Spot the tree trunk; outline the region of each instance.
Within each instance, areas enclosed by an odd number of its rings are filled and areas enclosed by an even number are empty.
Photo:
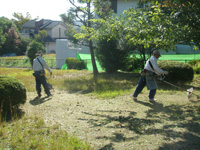
[[[98,74],[98,70],[96,64],[94,53],[92,40],[89,41],[89,46],[90,50],[92,63],[93,69],[93,74],[96,75]]]
[[[89,45],[91,56],[92,63],[93,69],[93,73],[95,77],[98,73],[98,72],[95,59],[93,47],[93,44],[92,40],[89,40]],[[91,20],[90,22],[91,16],[91,11],[90,13],[91,5],[90,6],[91,2],[89,2],[87,3],[88,11],[88,26],[90,29],[91,25]]]

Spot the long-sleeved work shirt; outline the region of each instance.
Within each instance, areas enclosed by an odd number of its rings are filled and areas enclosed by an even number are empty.
[[[151,71],[159,75],[161,74],[165,74],[166,72],[160,68],[159,67],[157,63],[158,59],[154,56],[153,56],[149,59],[148,59],[145,65],[144,69],[149,70],[147,71]],[[151,67],[149,61],[150,61],[153,67],[154,68]]]
[[[40,71],[46,69],[51,73],[52,71],[51,70],[47,64],[45,60],[46,59],[44,59],[40,56],[39,56],[33,60],[33,70],[36,71]],[[38,60],[39,58],[40,62]],[[41,65],[40,63],[41,61]],[[43,68],[42,66],[43,64]]]

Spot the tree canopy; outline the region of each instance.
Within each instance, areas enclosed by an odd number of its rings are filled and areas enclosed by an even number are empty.
[[[90,50],[93,68],[93,71],[94,75],[98,74],[98,71],[96,65],[94,53],[94,46],[92,38],[91,39],[93,31],[97,28],[97,24],[96,24],[93,22],[92,21],[98,13],[98,10],[100,10],[100,7],[101,9],[104,2],[109,0],[77,0],[79,1],[71,0],[67,0],[72,4],[73,8],[72,6],[67,13],[68,14],[62,14],[60,15],[64,23],[68,25],[70,28],[69,30],[68,28],[67,35],[68,39],[75,43],[83,45],[88,46]]]

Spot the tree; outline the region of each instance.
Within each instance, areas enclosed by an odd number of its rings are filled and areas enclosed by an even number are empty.
[[[2,35],[3,35],[5,41],[4,42],[1,46],[0,50],[0,54],[11,53],[20,51],[19,50],[19,46],[21,43],[20,34],[17,29],[15,25],[15,24],[11,23],[13,22],[7,19],[8,18],[1,17],[0,20],[0,25],[3,31]]]
[[[3,35],[3,30],[1,26],[0,29],[0,49],[1,47],[4,43],[6,40],[4,33]]]
[[[96,51],[96,56],[98,60],[101,65],[101,67],[105,69],[106,73],[114,73],[118,71],[119,69],[124,70],[122,69],[126,68],[126,62],[129,60],[127,59],[130,53],[127,49],[125,50],[124,51],[123,46],[119,46],[120,44],[120,40],[116,38],[111,38],[113,39],[108,40],[109,36],[108,38],[105,37],[104,39],[100,39],[97,41],[96,48],[95,53]]]
[[[99,14],[98,13],[97,10],[99,10],[100,6],[106,1],[104,0],[78,0],[79,5],[77,4],[75,0],[68,0],[72,5],[73,7],[70,8],[67,14],[62,14],[60,15],[62,19],[69,27],[67,34],[68,39],[75,43],[77,43],[83,45],[88,46],[90,50],[92,63],[93,67],[93,74],[97,76],[98,72],[95,60],[94,49],[94,44],[92,38],[92,32],[97,28],[97,24],[92,23],[92,19],[95,19],[95,15]]]
[[[40,43],[34,40],[28,45],[27,53],[27,57],[28,55],[31,64],[33,67],[33,61],[36,57],[36,55],[34,55],[38,52],[36,51],[42,50],[43,53],[45,53],[45,47]]]
[[[23,16],[23,14],[18,12],[14,12],[13,17],[15,18],[13,19],[12,20],[17,27],[19,31],[23,28],[20,26],[27,22],[31,20],[32,17],[31,16],[28,11],[26,14],[26,16]]]
[[[173,21],[180,24],[180,29],[182,29],[182,36],[179,41],[183,41],[187,43],[187,44],[191,44],[191,42],[194,42],[195,45],[200,46],[200,11],[199,7],[200,5],[200,1],[198,0],[152,0],[154,1],[154,4],[157,1],[160,3],[160,8],[164,11],[173,14],[175,14],[173,19],[175,20]],[[143,0],[144,3],[148,2],[153,1],[151,0]]]
[[[38,42],[42,43],[44,46],[45,42],[44,44],[44,38],[47,37],[47,32],[45,30],[41,30],[37,33],[39,34],[34,35],[34,39]]]
[[[147,59],[145,54],[151,54],[152,51],[158,49],[165,49],[166,51],[170,48],[174,48],[174,46],[178,41],[180,34],[181,36],[178,24],[175,24],[171,18],[172,16],[166,14],[162,12],[159,6],[152,6],[145,10],[137,9],[136,10],[130,9],[124,12],[124,14],[118,17],[119,16],[111,17],[106,21],[103,22],[103,26],[100,30],[96,31],[95,30],[94,36],[104,38],[106,34],[107,35],[109,35],[111,39],[113,37],[117,37],[123,41],[126,40],[128,41],[128,45],[133,47],[135,51],[139,52],[139,53],[143,59],[144,64]],[[178,32],[173,32],[173,31],[177,31]]]

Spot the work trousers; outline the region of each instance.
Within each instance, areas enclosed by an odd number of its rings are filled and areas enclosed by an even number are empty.
[[[139,80],[139,82],[134,92],[133,97],[137,97],[138,95],[139,94],[140,94],[143,89],[146,85],[146,77],[145,76],[141,76]],[[153,99],[156,93],[156,89],[152,89],[151,91],[150,89],[149,95],[149,99]]]
[[[46,77],[44,76],[38,76],[40,77],[35,77],[36,85],[37,94],[40,95],[41,95],[41,84],[44,88],[44,90],[47,95],[51,94],[50,93],[50,90],[49,89],[46,81]]]

